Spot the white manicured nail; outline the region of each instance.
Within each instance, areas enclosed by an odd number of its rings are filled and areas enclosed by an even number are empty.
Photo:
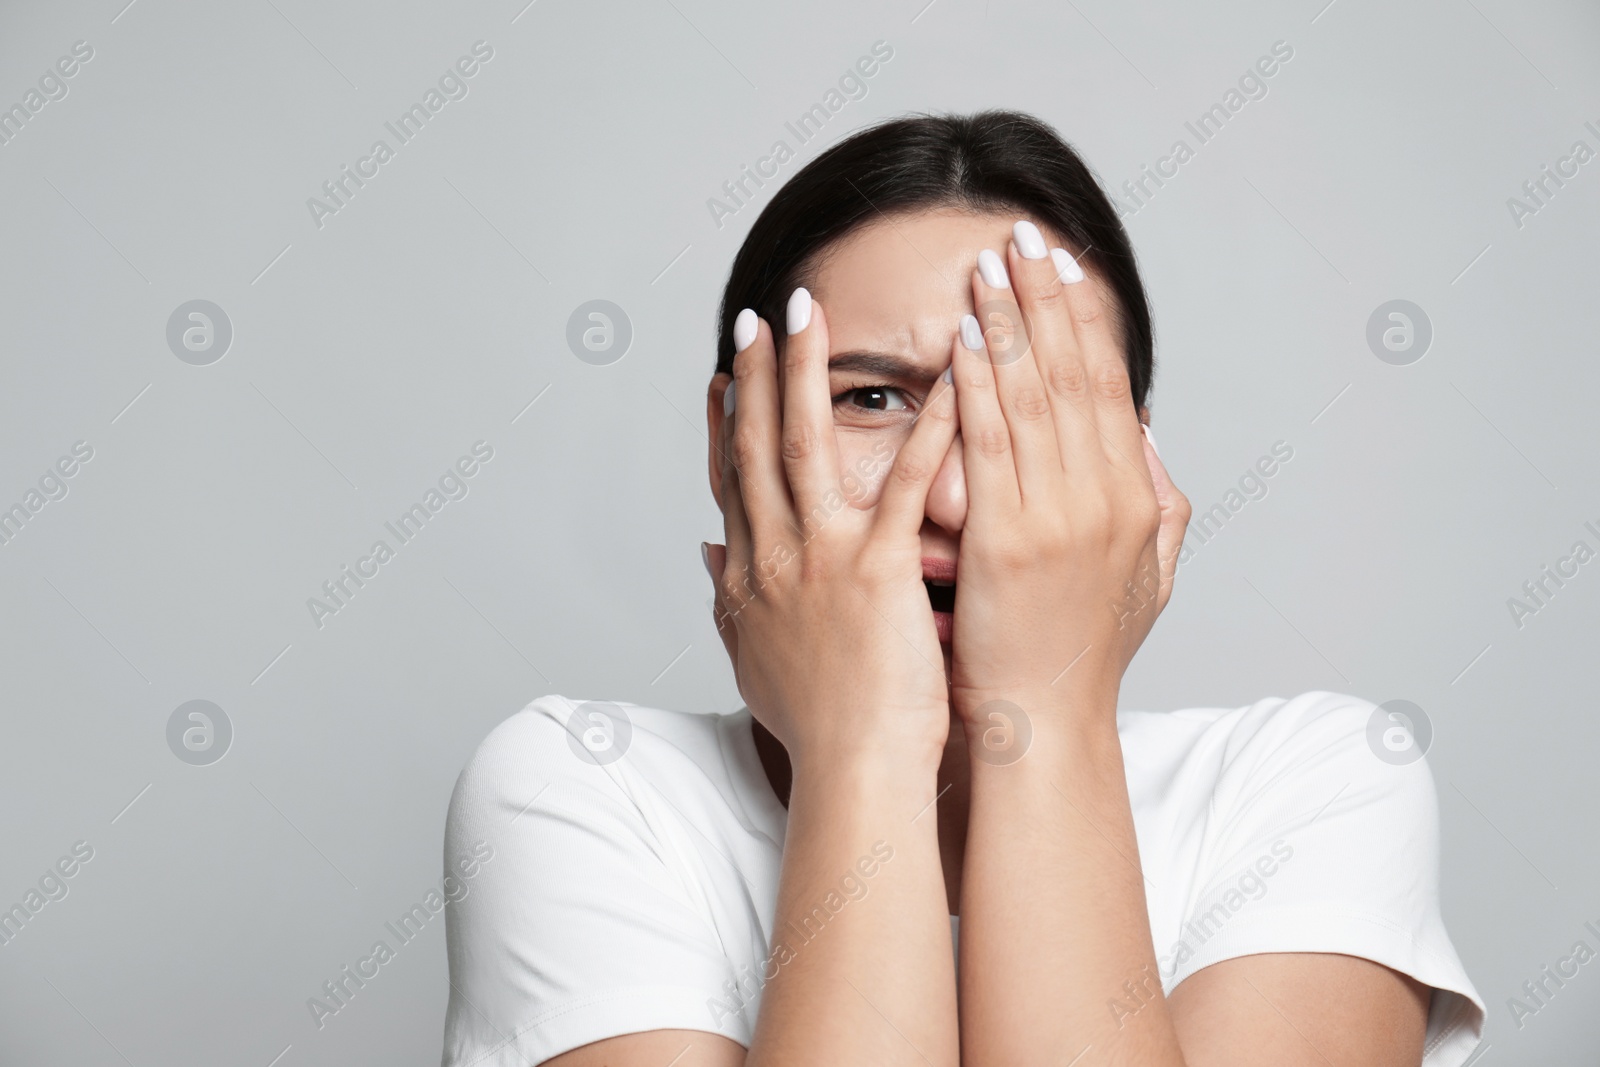
[[[736,382],[730,381],[724,394],[724,410],[725,418],[731,415],[735,409],[735,390]]]
[[[985,346],[984,336],[977,319],[972,314],[965,314],[960,321],[960,333],[963,344],[970,351],[981,351]]]
[[[807,327],[811,319],[812,299],[807,289],[800,287],[795,289],[787,304],[786,317],[787,333],[792,335],[802,331]]]
[[[1154,437],[1147,424],[1141,424],[1142,429],[1153,450],[1154,450],[1159,458],[1159,450]]]
[[[978,268],[981,276],[985,283],[993,288],[1009,288],[1008,276],[1004,265],[998,254],[989,249],[984,249],[978,255]]]
[[[746,308],[741,310],[736,318],[733,329],[733,336],[736,352],[742,351],[750,346],[756,338],[758,331],[758,317],[753,309]]]
[[[944,383],[949,384],[953,384],[953,364],[946,367],[941,376]]]
[[[1018,220],[1013,227],[1013,239],[1020,255],[1024,258],[1030,260],[1044,259],[1047,254],[1047,247],[1043,237],[1037,226],[1028,220]]]
[[[705,569],[713,579],[717,576],[713,573],[709,555],[709,544],[703,541],[701,544],[702,559]]]
[[[1058,279],[1061,283],[1070,284],[1082,281],[1085,276],[1081,267],[1066,249],[1056,248],[1051,251],[1051,257],[1058,274]]]

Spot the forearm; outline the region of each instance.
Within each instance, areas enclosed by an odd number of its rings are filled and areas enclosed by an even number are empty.
[[[973,758],[970,809],[962,889],[961,972],[961,1037],[964,1062],[978,1067],[1043,1062],[1109,1063],[1180,1067],[1184,1061],[1161,993],[1120,746],[1115,729],[1115,687],[1101,687],[1096,692],[1058,693],[1030,701],[1015,699],[1028,712],[1034,736],[1023,758],[1004,766]]]
[[[785,1064],[956,1065],[958,1058],[953,952],[936,836],[937,816],[930,804],[934,797],[934,768],[861,758],[815,767],[796,762],[776,912],[761,1009],[747,1063],[752,1067]]]

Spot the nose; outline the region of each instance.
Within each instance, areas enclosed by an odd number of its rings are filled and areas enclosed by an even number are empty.
[[[958,431],[929,489],[926,506],[926,515],[929,520],[949,533],[956,534],[962,530],[968,506],[968,499],[964,470],[962,437]]]

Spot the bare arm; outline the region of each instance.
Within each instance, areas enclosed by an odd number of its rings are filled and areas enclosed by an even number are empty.
[[[548,1061],[549,1067],[693,1067],[795,1064],[952,1065],[957,1062],[953,952],[932,809],[917,819],[918,809],[933,800],[933,767],[891,766],[862,759],[822,767],[796,766],[771,948],[756,1033],[749,1051],[719,1034],[658,1030],[597,1042]]]
[[[1038,716],[1027,757],[1006,767],[975,760],[962,905],[962,1039],[970,1063],[1035,1062],[1053,1048],[1060,1062],[1134,1064],[1151,1067],[1413,1067],[1420,1062],[1430,991],[1414,980],[1368,960],[1335,954],[1287,953],[1239,957],[1204,968],[1162,997],[1121,759],[1113,729],[1073,736],[1040,732]]]
[[[1379,965],[1349,957],[1303,953],[1244,957],[1203,969],[1167,999],[1161,992],[1115,715],[1122,674],[1168,598],[1190,505],[1172,484],[1139,424],[1103,287],[1079,271],[1063,284],[1038,235],[1021,222],[1005,268],[989,252],[973,277],[974,306],[1022,308],[971,349],[957,348],[955,370],[971,503],[960,550],[952,703],[967,729],[972,757],[971,794],[962,894],[961,1036],[964,1060],[972,1064],[1107,1063],[1162,1067],[1359,1064],[1368,1067],[1414,1067],[1419,1061],[1428,1000],[1419,986]]]
[[[707,405],[719,453],[713,460],[713,488],[723,506],[728,543],[710,551],[720,630],[747,704],[790,754],[793,778],[774,925],[756,1029],[744,1063],[754,1066],[855,1064],[953,1067],[958,1059],[953,953],[932,802],[950,717],[942,658],[921,575],[920,527],[929,485],[954,437],[954,403],[949,386],[936,387],[889,472],[875,507],[858,507],[841,483],[828,381],[828,343],[823,310],[801,289],[790,304],[789,339],[780,373],[769,327],[753,318],[734,365],[735,401],[726,406],[717,382]],[[562,1067],[661,1067],[681,1032],[654,1032],[600,1042],[552,1061]],[[686,1052],[717,1066],[739,1062],[734,1043],[705,1038]]]

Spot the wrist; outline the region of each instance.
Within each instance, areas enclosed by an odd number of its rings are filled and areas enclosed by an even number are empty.
[[[952,705],[966,740],[968,753],[973,762],[999,766],[1015,765],[1032,751],[1035,762],[1054,762],[1062,758],[1113,756],[1120,762],[1120,743],[1116,720],[1118,689],[1116,683],[1081,678],[1070,686],[1065,683],[1042,690],[970,691],[952,695]]]
[[[789,808],[791,815],[799,810],[830,813],[829,821],[875,820],[875,813],[897,813],[897,818],[910,819],[936,799],[939,759],[871,748],[861,747],[849,751],[826,754],[816,752],[793,758]]]
[[[903,781],[931,776],[938,768],[952,728],[950,705],[942,700],[936,706],[858,707],[842,716],[840,707],[792,709],[786,718],[799,727],[791,745],[787,745],[795,774],[805,773],[824,778],[835,776]]]

